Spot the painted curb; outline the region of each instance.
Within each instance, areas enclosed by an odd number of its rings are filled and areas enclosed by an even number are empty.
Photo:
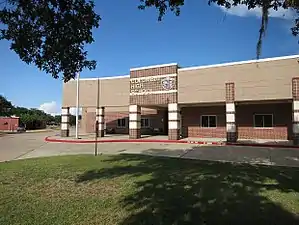
[[[286,145],[274,144],[270,144],[254,143],[225,143],[226,146],[238,146],[242,147],[240,146],[255,147],[261,147],[278,148],[286,148],[295,149],[299,149],[299,146],[291,145]]]
[[[289,145],[264,144],[254,143],[237,143],[215,142],[194,141],[180,140],[165,140],[143,139],[121,139],[117,140],[113,139],[100,140],[94,141],[96,140],[75,140],[55,139],[50,137],[46,137],[45,140],[46,142],[59,143],[81,144],[104,143],[159,143],[172,144],[170,143],[176,144],[174,143],[181,144],[186,144],[207,145],[228,146],[260,147],[280,148],[284,148],[299,149],[299,146]]]
[[[77,144],[96,143],[167,143],[188,144],[207,145],[224,145],[224,143],[222,142],[210,142],[196,141],[176,140],[163,140],[143,139],[121,139],[117,140],[113,139],[100,140],[94,141],[96,140],[71,140],[59,139],[55,139],[50,137],[46,137],[45,140],[46,142],[61,143],[72,143]]]

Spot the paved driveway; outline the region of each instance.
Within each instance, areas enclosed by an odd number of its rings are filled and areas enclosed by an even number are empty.
[[[185,158],[208,160],[227,161],[245,163],[256,163],[270,165],[295,166],[299,166],[299,149],[292,149],[251,147],[231,146],[201,146],[190,144],[172,144],[150,143],[98,143],[97,145],[99,154],[119,154],[123,153],[138,154],[143,154],[161,156]],[[82,154],[94,154],[95,148],[95,144],[79,144],[57,143],[46,143],[43,139],[47,136],[52,136],[56,133],[55,132],[39,133],[28,133],[9,135],[0,137],[0,161],[38,157],[59,155]]]
[[[51,135],[55,135],[55,131],[48,131],[50,132],[32,133],[31,133],[8,134],[0,137],[0,161],[4,161],[16,159],[21,158],[22,156],[27,154],[47,144],[45,143],[44,139],[45,137]]]

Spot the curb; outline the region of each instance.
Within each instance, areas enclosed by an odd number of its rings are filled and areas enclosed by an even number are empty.
[[[70,143],[77,144],[96,143],[167,143],[188,144],[207,145],[223,145],[226,143],[222,142],[211,142],[197,141],[177,140],[163,140],[143,139],[121,139],[117,140],[113,139],[100,140],[94,141],[96,140],[71,140],[59,139],[55,139],[50,137],[46,137],[45,140],[46,142],[61,143]]]
[[[225,143],[226,146],[242,146],[247,147],[245,146],[250,147],[261,147],[278,148],[282,148],[295,149],[299,149],[299,146],[291,145],[272,144],[268,144],[254,143]]]
[[[299,146],[289,145],[264,144],[256,143],[238,143],[216,142],[210,142],[198,141],[176,140],[165,140],[143,139],[121,139],[117,140],[113,139],[100,140],[94,141],[96,140],[75,140],[55,139],[48,136],[45,139],[46,142],[59,143],[81,144],[104,143],[151,143],[180,144],[188,144],[203,145],[207,145],[228,146],[233,146],[260,147],[281,148],[299,149]]]
[[[45,129],[41,130],[27,130],[23,133],[40,133],[53,131],[54,130],[48,129],[47,130]]]

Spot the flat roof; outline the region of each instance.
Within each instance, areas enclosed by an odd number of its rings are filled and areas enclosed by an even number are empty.
[[[289,56],[274,57],[268,58],[260,59],[241,61],[233,62],[216,64],[199,66],[182,68],[178,69],[180,71],[192,70],[209,68],[220,67],[230,66],[237,65],[247,64],[254,63],[265,62],[281,60],[290,59],[299,58],[299,55],[291,55]]]
[[[249,60],[233,62],[216,64],[198,66],[181,68],[178,68],[178,71],[184,71],[201,69],[212,68],[230,66],[246,64],[264,62],[275,61],[279,60],[292,59],[299,58],[299,55],[291,55],[287,56],[284,56],[267,58],[261,59]],[[121,76],[111,76],[107,77],[89,78],[82,78],[79,80],[98,80],[113,79],[128,78],[131,76],[129,75],[123,75]],[[134,71],[142,69],[146,69],[162,67],[167,66],[177,65],[178,67],[178,63],[171,63],[167,64],[164,64],[148,66],[135,68],[131,68],[130,71]]]

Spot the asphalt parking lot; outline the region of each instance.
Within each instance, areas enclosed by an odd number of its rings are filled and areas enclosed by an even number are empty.
[[[97,144],[98,154],[120,154],[124,153],[135,154],[143,154],[159,156],[197,159],[202,160],[208,160],[227,161],[241,163],[256,163],[270,165],[293,166],[299,166],[299,149],[289,149],[265,147],[217,146],[202,146],[191,144],[174,144],[152,143],[101,143]],[[95,144],[80,144],[58,143],[48,143],[43,139],[47,136],[52,136],[59,133],[59,131],[49,131],[51,132],[32,133],[10,134],[0,137],[0,161],[5,161],[29,158],[61,155],[80,154],[94,154],[95,150]]]

